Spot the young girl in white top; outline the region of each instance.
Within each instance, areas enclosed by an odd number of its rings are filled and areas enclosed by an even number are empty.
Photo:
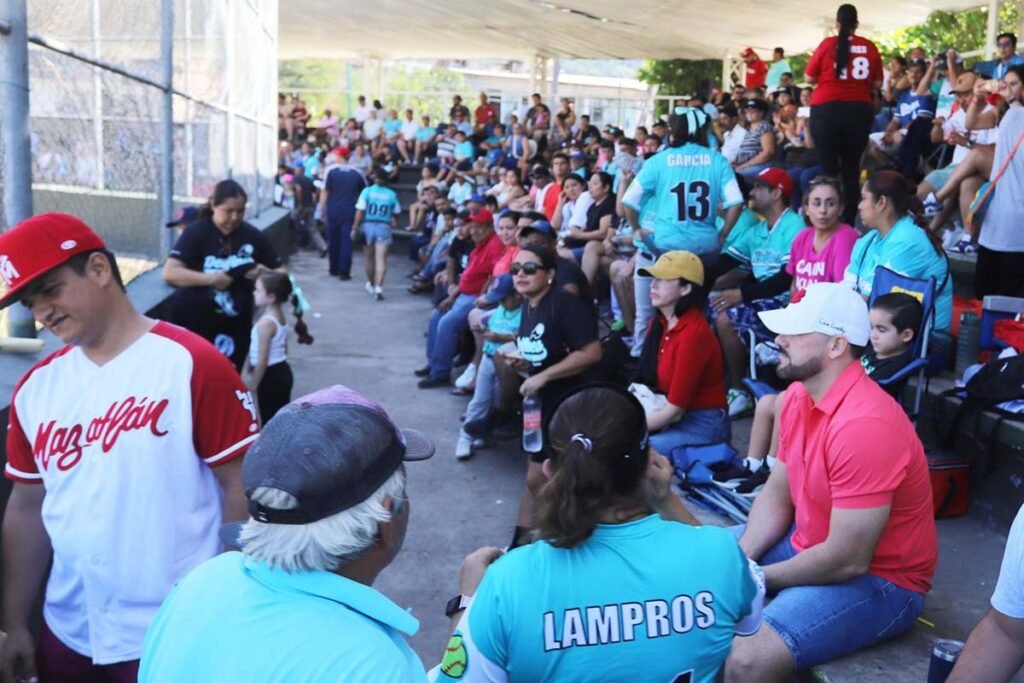
[[[266,424],[279,410],[289,403],[293,384],[293,375],[287,360],[287,339],[290,328],[286,321],[283,306],[288,301],[294,306],[296,320],[294,329],[300,344],[312,344],[313,340],[302,318],[302,311],[289,274],[269,271],[257,278],[254,291],[254,304],[263,308],[262,314],[258,319],[252,329],[249,355],[245,365],[245,372],[248,376],[247,385],[257,398],[262,423]]]

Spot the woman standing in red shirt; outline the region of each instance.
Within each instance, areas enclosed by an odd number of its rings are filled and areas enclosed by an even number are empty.
[[[882,84],[882,62],[877,48],[870,40],[854,35],[858,24],[857,8],[850,4],[843,4],[837,9],[836,24],[839,36],[826,38],[813,53],[805,72],[806,81],[816,86],[811,98],[810,132],[820,157],[823,175],[840,176],[843,186],[846,223],[852,224],[855,218],[859,195],[859,180],[860,160],[868,142],[868,137],[874,116],[875,96]]]

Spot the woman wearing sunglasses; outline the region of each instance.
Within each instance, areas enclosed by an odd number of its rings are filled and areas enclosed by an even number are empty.
[[[515,286],[524,302],[516,345],[521,358],[514,365],[529,375],[520,388],[522,396],[535,396],[540,399],[542,419],[545,410],[550,410],[559,398],[587,380],[586,374],[601,361],[601,346],[598,338],[596,317],[591,307],[579,298],[553,286],[557,261],[554,252],[531,245],[522,247],[510,266]],[[531,454],[527,475],[527,483],[517,522],[515,544],[528,524],[532,500],[532,493],[544,482],[540,464],[546,456],[543,445],[539,452]]]
[[[172,298],[172,321],[198,334],[208,340],[240,370],[248,354],[254,306],[254,282],[266,270],[284,271],[283,262],[264,233],[243,220],[248,195],[237,181],[225,180],[216,185],[208,205],[200,211],[200,218],[186,227],[172,249],[163,269],[163,279],[178,290]]]

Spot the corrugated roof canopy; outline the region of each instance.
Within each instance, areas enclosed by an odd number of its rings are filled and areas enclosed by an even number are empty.
[[[364,56],[388,59],[415,58],[454,59],[499,58],[523,58],[535,53],[566,58],[721,58],[728,52],[736,53],[748,44],[764,52],[778,45],[793,53],[812,49],[833,25],[836,4],[814,0],[612,0],[303,0],[289,0],[280,4],[280,58],[350,58]],[[858,0],[862,35],[912,25],[923,21],[931,11],[957,9],[980,5],[962,0]]]

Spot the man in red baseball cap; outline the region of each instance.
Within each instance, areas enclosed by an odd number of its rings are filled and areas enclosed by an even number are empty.
[[[768,70],[768,66],[764,62],[751,47],[747,47],[740,55],[746,63],[744,84],[747,89],[753,88],[762,87],[765,85]]]
[[[483,294],[495,266],[505,251],[505,246],[494,231],[493,213],[486,209],[480,209],[469,215],[471,237],[474,244],[468,263],[457,284],[450,285],[448,297],[439,303],[433,312],[429,324],[426,353],[429,364],[414,373],[421,378],[418,384],[420,389],[449,386],[454,357],[457,351],[459,339],[468,328],[468,316],[475,306],[476,299]]]
[[[746,366],[744,343],[749,341],[747,330],[752,329],[764,338],[772,337],[757,316],[757,311],[772,310],[783,306],[787,303],[791,279],[785,269],[795,237],[805,226],[803,219],[788,207],[793,181],[783,169],[767,168],[757,174],[751,194],[752,209],[765,218],[731,241],[721,256],[715,270],[717,281],[710,302],[732,387],[728,393],[730,415],[736,417],[753,410],[753,399],[743,387]]]
[[[5,476],[14,482],[3,521],[3,630],[7,633],[0,664],[5,679],[38,677],[44,680],[135,680],[145,629],[169,590],[192,568],[221,551],[217,531],[222,520],[244,519],[247,509],[240,482],[241,456],[260,429],[252,399],[228,360],[209,343],[188,331],[141,315],[127,297],[115,259],[100,237],[78,218],[52,212],[28,219],[0,236],[0,275],[5,285],[0,307],[19,301],[30,309],[36,321],[67,345],[32,367],[19,381],[11,401]],[[52,556],[40,633],[34,636],[29,629],[33,608]]]

